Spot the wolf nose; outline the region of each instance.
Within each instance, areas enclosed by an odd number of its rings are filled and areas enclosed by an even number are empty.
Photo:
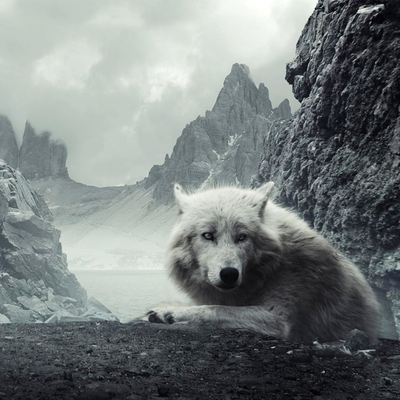
[[[227,268],[223,268],[220,272],[220,277],[222,281],[223,282],[227,284],[232,284],[236,283],[239,277],[239,271],[235,268],[229,267],[225,267]]]

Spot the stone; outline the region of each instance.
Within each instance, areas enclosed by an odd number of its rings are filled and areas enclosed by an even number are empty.
[[[72,314],[67,311],[63,310],[59,310],[61,311],[58,311],[45,321],[45,323],[49,323],[70,322],[87,322],[90,321],[86,318],[81,316],[77,316]]]
[[[367,335],[363,332],[357,329],[353,329],[346,337],[345,341],[344,346],[352,352],[355,352],[359,350],[366,350],[370,348],[371,344]]]
[[[90,307],[80,316],[87,319],[87,320],[94,321],[114,321],[118,322],[120,320],[114,314],[110,313],[105,313],[100,311],[95,308]]]
[[[32,310],[33,311],[45,318],[45,317],[49,317],[52,313],[52,311],[47,307],[45,303],[35,296],[27,297],[29,296],[19,296],[21,297],[17,297],[17,299],[22,306],[26,309]]]
[[[52,323],[57,323],[58,321],[58,317],[56,312],[55,314],[54,314],[46,320],[43,322],[47,324]]]
[[[65,305],[64,309],[70,313],[71,314],[77,316],[79,315],[79,311],[73,304],[69,303],[70,304]]]
[[[3,312],[9,319],[12,323],[24,323],[33,322],[33,312],[30,310],[25,310],[20,307],[17,306],[12,304],[3,304],[2,306]]]
[[[111,311],[95,298],[91,297],[88,301],[84,313],[81,315],[91,321],[120,321]]]
[[[0,313],[0,324],[11,323],[10,319],[5,315]]]
[[[47,300],[44,302],[48,308],[52,311],[54,311],[54,312],[59,310],[60,308],[60,306],[56,303],[52,301],[48,300]]]
[[[104,313],[111,313],[111,311],[94,297],[90,297],[87,302],[86,307],[92,307]]]

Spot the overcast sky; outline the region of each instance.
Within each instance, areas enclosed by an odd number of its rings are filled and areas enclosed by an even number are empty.
[[[289,98],[293,108],[299,108],[284,77],[286,65],[294,56],[297,39],[316,4],[315,0],[69,0],[0,0],[0,113],[10,117],[20,145],[26,119],[30,121],[37,131],[48,130],[66,143],[69,153],[67,165],[72,178],[83,183],[101,186],[133,183],[144,178],[153,164],[162,164],[166,153],[170,154],[185,125],[212,107],[225,78],[235,62],[248,65],[255,83],[264,82],[270,90],[272,105],[276,106],[285,98]]]

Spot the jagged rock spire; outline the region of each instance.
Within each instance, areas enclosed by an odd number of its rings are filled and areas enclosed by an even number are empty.
[[[67,167],[66,169],[67,150],[65,144],[60,140],[53,141],[50,132],[44,132],[38,135],[29,122],[26,122],[22,144],[19,153],[19,169],[27,179],[40,179],[48,177],[68,177]]]
[[[292,116],[290,104],[288,99],[285,99],[280,103],[278,107],[274,109],[274,111],[275,115],[281,119],[287,120],[291,118],[292,118]]]
[[[258,90],[251,77],[249,68],[245,65],[236,63],[232,67],[230,74],[225,78],[223,87],[218,96],[212,111],[220,115],[226,116],[232,119],[233,113],[242,122],[258,113],[267,117],[269,116],[272,110],[272,106],[269,97],[269,92],[264,84],[260,84],[260,88]]]
[[[199,188],[211,186],[215,184],[238,184],[249,187],[251,181],[251,177],[256,173],[263,141],[274,121],[287,115],[287,105],[290,113],[290,106],[285,102],[274,111],[270,100],[268,88],[262,83],[257,88],[251,77],[249,68],[242,64],[234,64],[229,75],[225,79],[212,111],[207,111],[204,117],[199,117],[194,121],[187,125],[178,139],[170,158],[165,160],[164,164],[160,166],[153,166],[145,183],[146,188],[154,186],[153,196],[158,201],[168,204],[172,199],[172,183],[178,182],[187,187]]]
[[[7,164],[14,168],[17,168],[18,162],[18,148],[14,131],[12,125],[10,121],[6,116],[0,115],[0,159],[4,160]]]

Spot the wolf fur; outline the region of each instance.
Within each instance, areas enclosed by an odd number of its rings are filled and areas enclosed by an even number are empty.
[[[324,239],[293,213],[273,203],[270,199],[273,183],[269,182],[257,190],[243,189],[232,187],[213,189],[188,195],[180,185],[175,184],[175,194],[179,209],[179,216],[172,233],[168,251],[167,265],[170,275],[197,305],[181,307],[172,306],[156,308],[147,314],[150,322],[172,323],[185,321],[199,323],[215,323],[221,326],[235,328],[245,328],[279,338],[304,341],[315,340],[325,341],[343,339],[350,330],[357,328],[365,332],[373,341],[377,340],[379,313],[378,303],[371,288],[357,267],[336,250]],[[223,281],[221,271],[225,268],[231,275],[228,284]]]

